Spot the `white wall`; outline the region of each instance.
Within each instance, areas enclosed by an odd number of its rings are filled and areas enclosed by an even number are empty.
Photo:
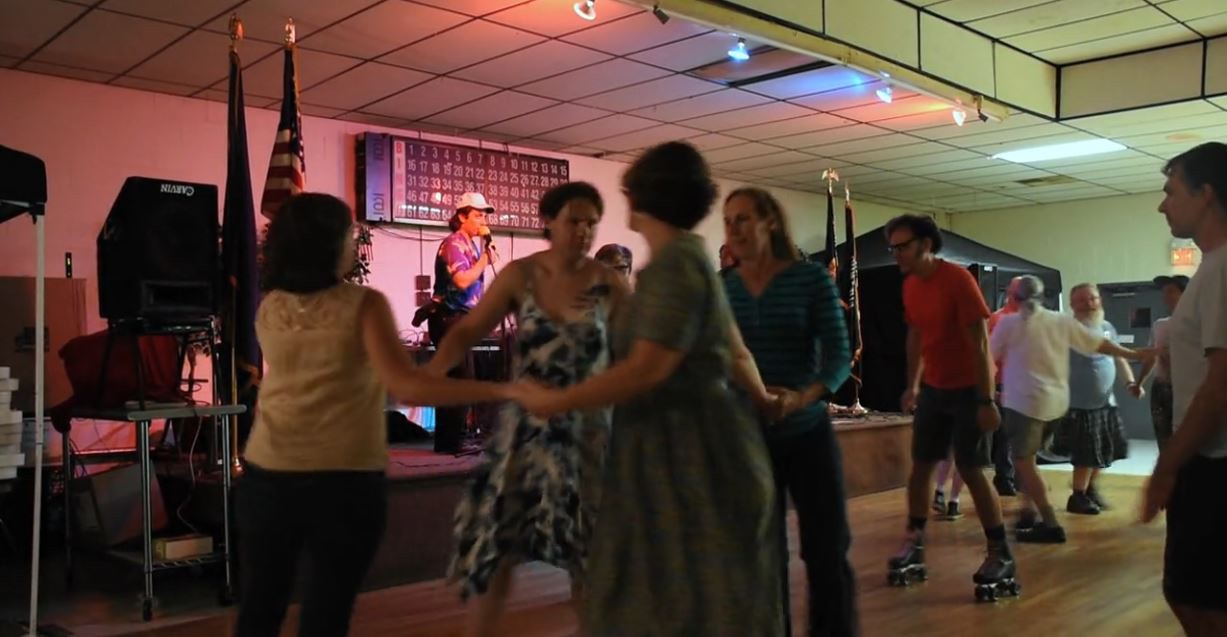
[[[1171,236],[1164,217],[1156,211],[1161,199],[1162,175],[1155,174],[1155,193],[1076,201],[952,215],[951,230],[994,247],[1060,270],[1065,290],[1080,282],[1110,283],[1115,282],[1148,281],[1157,275],[1175,273],[1191,274],[1194,268],[1175,268],[1170,263]]]

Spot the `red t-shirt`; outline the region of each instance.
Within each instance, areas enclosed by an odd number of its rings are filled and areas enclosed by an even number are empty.
[[[921,338],[921,353],[924,363],[922,382],[934,388],[951,389],[974,387],[978,382],[978,352],[970,336],[969,327],[977,321],[987,319],[990,313],[976,281],[966,269],[943,260],[938,260],[938,267],[928,279],[912,274],[905,279],[903,289],[905,319],[911,329],[919,329]]]

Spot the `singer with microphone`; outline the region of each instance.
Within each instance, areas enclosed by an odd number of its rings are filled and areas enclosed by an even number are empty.
[[[498,259],[485,216],[494,210],[481,193],[464,193],[456,203],[456,210],[449,223],[452,233],[442,241],[436,256],[434,272],[434,309],[428,320],[428,332],[432,342],[437,348],[449,329],[475,307],[484,292],[484,270]],[[438,408],[437,413],[434,450],[441,453],[456,453],[461,450],[468,407]],[[473,378],[470,359],[464,361],[448,375],[457,378]]]

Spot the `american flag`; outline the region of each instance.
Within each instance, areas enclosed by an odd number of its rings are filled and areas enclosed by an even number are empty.
[[[305,188],[305,158],[299,107],[298,86],[296,71],[296,44],[287,43],[285,50],[283,101],[278,129],[271,157],[260,208],[262,214],[268,218],[272,218],[283,202],[291,196],[302,192]]]

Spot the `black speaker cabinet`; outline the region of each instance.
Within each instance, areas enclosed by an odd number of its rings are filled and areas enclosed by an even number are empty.
[[[100,313],[109,320],[146,319],[186,319],[213,316],[217,310],[216,288],[219,274],[218,191],[217,186],[130,176],[125,182],[97,238],[97,249]]]

